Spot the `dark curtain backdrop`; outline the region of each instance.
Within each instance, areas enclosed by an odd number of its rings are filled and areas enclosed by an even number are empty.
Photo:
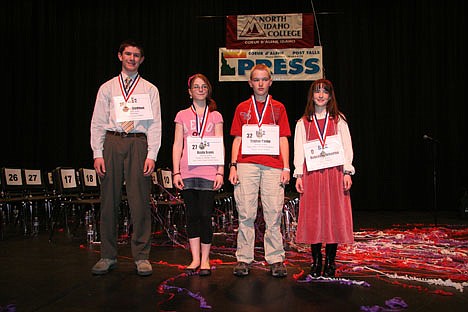
[[[123,39],[134,38],[144,42],[146,57],[140,73],[159,87],[163,114],[163,140],[157,167],[170,167],[174,117],[177,111],[188,106],[187,77],[196,72],[206,73],[214,85],[214,96],[225,119],[226,151],[229,158],[232,140],[229,134],[234,107],[251,93],[246,82],[218,82],[218,48],[225,46],[225,15],[312,12],[311,1],[242,1],[238,0],[166,1],[64,1],[18,0],[5,2],[0,10],[2,95],[1,114],[2,134],[0,166],[50,170],[58,166],[92,167],[92,154],[89,145],[89,126],[97,90],[102,83],[119,73],[120,64],[117,58],[118,45]],[[340,107],[348,118],[354,145],[356,174],[352,191],[353,209],[433,209],[433,164],[437,163],[438,210],[456,209],[458,201],[467,185],[468,169],[466,156],[468,111],[465,99],[467,84],[467,42],[466,1],[399,0],[395,1],[369,1],[322,0],[314,1],[320,33],[326,77],[334,82]],[[274,82],[270,93],[287,106],[292,131],[304,108],[309,82]],[[435,163],[432,143],[423,140],[424,133],[438,139],[440,143]],[[319,45],[317,29],[315,43]]]

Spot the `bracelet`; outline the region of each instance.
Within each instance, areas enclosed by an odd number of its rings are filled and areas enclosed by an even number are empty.
[[[287,171],[290,172],[290,168],[283,168],[283,171]]]
[[[177,173],[173,173],[172,176],[173,177],[177,175],[180,175],[182,173],[178,172]]]
[[[344,171],[344,175],[348,175],[352,176],[352,172],[350,171]]]
[[[237,164],[238,163],[234,162],[229,164],[229,168],[234,167],[237,169]]]
[[[225,176],[221,173],[217,172],[216,175],[218,175],[222,177],[223,177]]]

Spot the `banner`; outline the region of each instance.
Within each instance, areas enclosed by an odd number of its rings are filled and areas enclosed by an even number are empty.
[[[281,48],[310,48],[314,47],[314,19],[313,14],[275,14],[226,16],[226,47],[229,49],[258,49]]]
[[[311,81],[323,78],[322,61],[322,46],[316,46],[312,48],[282,49],[256,49],[246,50],[219,48],[219,81],[249,81],[250,71],[256,64],[264,64],[271,68],[274,81]]]

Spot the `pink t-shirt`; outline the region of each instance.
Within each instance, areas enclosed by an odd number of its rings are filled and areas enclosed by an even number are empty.
[[[178,112],[175,118],[174,122],[181,124],[183,127],[183,136],[184,144],[182,156],[180,163],[180,171],[183,179],[192,178],[203,178],[209,180],[214,181],[218,165],[188,166],[187,137],[193,135],[197,130],[195,115],[191,108],[187,108]],[[215,136],[215,125],[223,122],[222,115],[217,111],[211,111],[208,115],[204,136]]]

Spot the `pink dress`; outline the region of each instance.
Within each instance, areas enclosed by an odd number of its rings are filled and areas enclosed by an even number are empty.
[[[320,243],[351,243],[354,241],[353,236],[353,225],[351,204],[349,191],[344,192],[343,183],[343,166],[334,167],[308,172],[304,161],[303,181],[304,193],[300,195],[298,223],[296,238],[296,242],[301,243],[313,244]],[[318,139],[318,135],[314,124],[303,117],[303,121],[308,141]],[[332,135],[337,134],[338,128],[334,119],[330,119],[328,124],[327,135]],[[320,119],[318,122],[321,129],[323,129],[325,119]]]

